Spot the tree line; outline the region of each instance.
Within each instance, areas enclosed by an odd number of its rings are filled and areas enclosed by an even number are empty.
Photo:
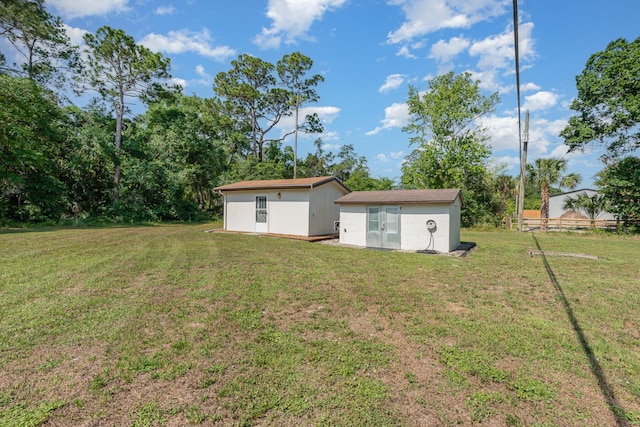
[[[84,36],[85,56],[70,41],[59,18],[48,13],[42,0],[1,0],[0,5],[0,35],[10,44],[21,59],[11,64],[4,52],[0,57],[0,217],[2,223],[55,221],[61,218],[100,218],[126,221],[208,219],[219,214],[219,198],[211,189],[225,182],[248,179],[270,179],[327,175],[336,175],[354,189],[388,189],[394,185],[389,178],[372,178],[365,158],[357,155],[352,145],[343,145],[337,153],[324,150],[325,144],[317,138],[314,151],[302,159],[283,140],[297,133],[319,133],[323,130],[319,117],[314,114],[299,117],[300,108],[319,99],[316,87],[324,78],[310,72],[313,61],[299,52],[286,54],[275,65],[244,53],[231,63],[231,70],[215,75],[212,98],[183,95],[180,87],[170,85],[170,59],[139,44],[123,31],[106,26]],[[70,90],[98,95],[85,107],[75,106],[64,96]],[[295,116],[295,124],[290,131],[280,134],[276,126],[286,117]],[[132,114],[128,106],[133,102],[143,105],[143,113]]]
[[[515,209],[516,180],[490,163],[491,151],[486,130],[477,125],[477,119],[495,110],[499,94],[483,95],[470,74],[449,73],[429,80],[427,91],[410,85],[408,96],[410,123],[403,129],[414,149],[404,160],[400,182],[372,177],[366,160],[349,144],[332,153],[318,137],[312,152],[300,158],[297,152],[298,133],[319,134],[324,130],[320,118],[314,114],[299,117],[303,106],[319,102],[318,88],[325,78],[312,72],[313,60],[299,52],[287,54],[274,64],[244,53],[231,62],[231,68],[214,76],[211,99],[184,95],[180,87],[170,85],[170,59],[139,44],[123,31],[106,26],[84,36],[84,55],[70,41],[59,18],[46,11],[43,0],[0,0],[0,37],[5,39],[21,59],[12,63],[4,52],[0,57],[0,224],[69,220],[161,221],[210,219],[220,214],[220,199],[212,189],[218,185],[239,180],[270,179],[335,175],[353,190],[377,190],[397,188],[461,188],[464,200],[462,221],[465,226],[481,223],[498,224]],[[638,63],[623,58],[638,54],[638,40],[632,43],[617,41],[591,59],[582,75],[577,78],[579,95],[571,107],[580,113],[571,119],[562,134],[571,150],[579,150],[595,140],[608,140],[606,166],[600,177],[603,195],[611,200],[612,210],[622,217],[637,217],[638,177],[630,174],[640,160],[622,155],[638,148],[637,121]],[[540,164],[529,167],[529,189],[540,190],[542,209],[551,189],[563,182],[540,180]],[[95,94],[87,106],[75,106],[64,95],[70,91]],[[596,86],[606,72],[612,75],[606,82],[610,100]],[[142,106],[142,112],[135,114],[128,110],[131,101]],[[294,124],[282,133],[282,126],[293,119]],[[625,79],[614,73],[632,72]],[[563,163],[550,166],[561,172]],[[621,59],[611,59],[614,51]]]

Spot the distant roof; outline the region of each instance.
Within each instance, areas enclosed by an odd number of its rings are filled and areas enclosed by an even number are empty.
[[[566,192],[553,195],[549,196],[551,197],[566,196],[566,195],[575,194],[583,192],[588,192],[597,193],[598,191],[594,189],[588,188],[582,188],[584,189],[579,189]]]
[[[335,204],[445,204],[452,204],[459,196],[462,203],[462,195],[460,189],[422,189],[420,190],[399,190],[377,191],[358,191],[350,193],[336,200]]]
[[[342,187],[348,192],[352,191],[342,183],[337,177],[331,176],[323,176],[321,177],[290,179],[270,180],[263,180],[243,181],[225,185],[214,188],[215,191],[228,191],[251,190],[276,189],[314,188],[327,183],[334,181]]]

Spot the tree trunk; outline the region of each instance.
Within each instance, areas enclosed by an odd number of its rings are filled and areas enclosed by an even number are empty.
[[[200,182],[198,182],[197,185],[197,189],[199,204],[199,210],[201,211],[205,211],[205,199],[203,190],[202,186]]]
[[[119,187],[121,175],[121,162],[120,160],[122,144],[122,132],[124,109],[124,96],[122,90],[119,99],[119,103],[116,107],[116,129],[114,147],[115,145],[115,156],[114,160],[115,166],[113,184],[114,182],[113,195],[113,203],[115,207],[119,201]]]
[[[541,212],[541,231],[547,231],[548,229],[549,208],[549,204],[550,192],[548,186],[541,186],[541,198],[542,200],[540,212]]]
[[[261,142],[257,142],[257,153],[259,162],[262,163],[264,160],[263,146],[263,142],[259,141]]]

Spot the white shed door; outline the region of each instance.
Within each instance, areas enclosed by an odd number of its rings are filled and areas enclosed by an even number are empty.
[[[267,200],[267,196],[256,196],[255,201],[255,231],[264,233],[268,232],[268,221]]]
[[[390,249],[400,249],[400,212],[399,207],[390,207],[367,207],[367,226],[366,243],[367,247],[383,248]]]

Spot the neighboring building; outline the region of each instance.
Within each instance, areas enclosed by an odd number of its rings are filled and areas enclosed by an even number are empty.
[[[460,245],[460,213],[463,203],[461,191],[457,189],[428,189],[419,190],[361,191],[348,194],[336,200],[340,206],[340,243],[366,247],[370,247],[409,250],[434,250],[440,252],[451,252]]]
[[[560,218],[568,211],[563,208],[566,201],[571,198],[575,198],[582,194],[586,194],[587,196],[592,197],[597,194],[597,191],[592,189],[580,189],[552,196],[549,199],[549,218]],[[603,212],[595,219],[614,220],[616,219],[614,215],[608,212]]]
[[[336,234],[335,225],[339,219],[339,207],[333,202],[351,191],[338,179],[331,176],[322,177],[276,180],[246,181],[221,186],[214,189],[224,196],[224,229],[231,231],[252,232],[302,236],[314,236]]]

